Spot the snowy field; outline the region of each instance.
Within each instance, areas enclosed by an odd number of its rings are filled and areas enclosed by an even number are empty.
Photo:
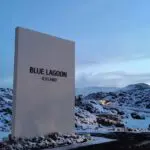
[[[109,92],[104,92],[92,93],[80,99],[75,99],[75,108],[74,106],[75,114],[75,130],[81,132],[88,132],[86,133],[95,132],[105,133],[110,132],[128,132],[132,131],[137,132],[149,132],[150,120],[150,108],[148,108],[150,104],[150,87],[142,84],[128,86],[121,90]],[[0,88],[0,110],[1,108],[0,115],[0,139],[7,136],[10,131],[11,127],[12,107],[12,98],[13,94],[11,89]],[[105,101],[109,101],[109,105],[106,104]],[[104,103],[99,103],[102,99]],[[138,119],[135,117],[141,117]]]

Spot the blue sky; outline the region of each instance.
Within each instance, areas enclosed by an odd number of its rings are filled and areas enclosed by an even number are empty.
[[[142,82],[150,84],[150,72],[149,68],[150,60],[150,10],[149,8],[150,4],[149,0],[89,0],[35,0],[0,0],[0,87],[12,87],[13,77],[14,40],[15,32],[15,27],[19,26],[32,29],[67,39],[75,40],[76,44],[76,87],[95,86],[110,86],[121,87],[130,84]]]

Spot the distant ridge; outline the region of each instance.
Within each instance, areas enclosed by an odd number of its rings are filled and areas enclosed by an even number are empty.
[[[95,87],[97,86],[93,87],[88,87],[80,88],[76,88],[76,95],[83,95],[85,96],[92,93],[103,92],[109,92],[124,91],[132,90],[136,90],[140,89],[138,90],[145,89],[150,89],[150,85],[143,83],[137,83],[135,84],[131,84],[121,88],[113,87],[97,87],[99,86]]]
[[[76,88],[76,95],[81,95],[79,94],[86,95],[87,95],[91,93],[104,92],[115,92],[115,91],[120,89],[121,88],[111,87],[86,87],[82,88]]]
[[[138,83],[136,84],[131,84],[123,88],[120,89],[124,91],[128,90],[126,91],[131,90],[138,90],[139,89],[140,90],[145,89],[149,89],[150,87],[150,85],[143,83]]]

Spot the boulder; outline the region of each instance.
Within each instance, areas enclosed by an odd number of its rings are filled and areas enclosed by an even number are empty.
[[[131,115],[133,119],[145,119],[145,116],[141,115],[136,112],[132,112]]]

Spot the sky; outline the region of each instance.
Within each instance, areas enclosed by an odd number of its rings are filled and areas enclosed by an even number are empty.
[[[71,0],[12,0],[0,0],[0,87],[12,87],[13,83],[14,46],[15,36],[15,28],[18,26],[35,30],[41,32],[67,39],[75,41],[76,45],[75,55],[76,65],[76,87],[99,86],[104,87],[122,87],[129,84],[140,83],[145,83],[150,84],[150,72],[149,68],[150,62],[150,8],[149,10],[150,0]]]

